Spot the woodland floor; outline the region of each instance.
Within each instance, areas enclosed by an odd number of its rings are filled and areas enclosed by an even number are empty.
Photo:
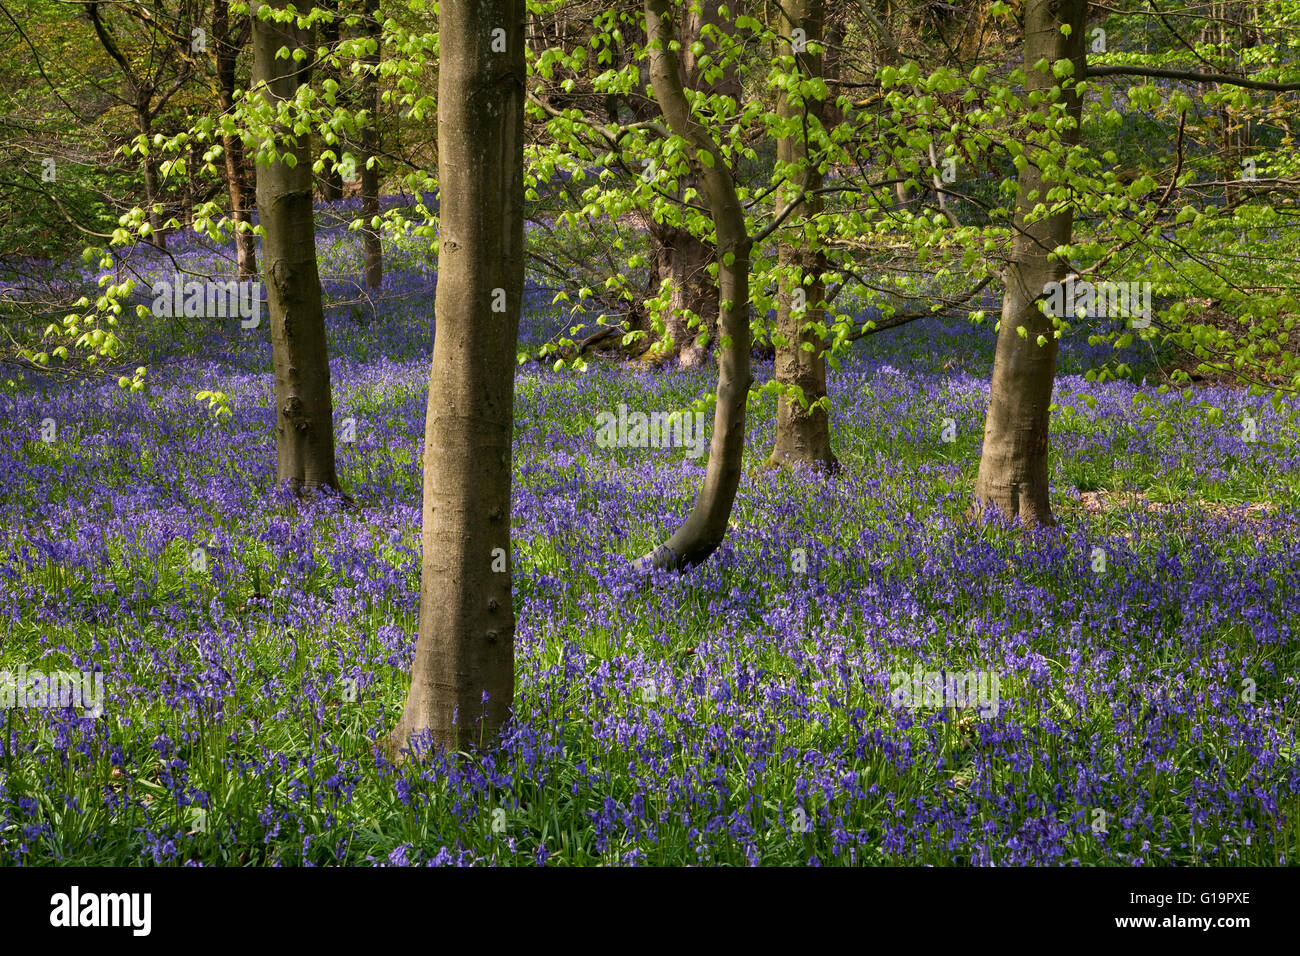
[[[516,719],[499,753],[482,760],[413,759],[394,769],[371,746],[397,721],[413,649],[417,601],[420,465],[433,306],[427,269],[392,266],[377,316],[343,306],[329,313],[337,419],[355,418],[357,441],[339,445],[340,477],[352,499],[292,500],[275,491],[267,329],[159,330],[145,393],[125,394],[112,383],[38,384],[0,398],[0,669],[102,670],[105,714],[15,708],[0,714],[0,858],[11,863],[802,863],[983,864],[1282,863],[1300,858],[1300,769],[1297,765],[1300,478],[1294,411],[1219,385],[1159,395],[1153,385],[1086,382],[1080,373],[1099,356],[1067,340],[1053,418],[1053,499],[1060,527],[1030,535],[964,518],[978,465],[993,333],[960,320],[929,320],[864,340],[830,377],[835,447],[845,470],[832,481],[760,468],[772,440],[772,401],[751,409],[748,462],[726,543],[708,563],[683,575],[642,580],[627,562],[664,539],[689,510],[705,464],[677,449],[600,449],[594,440],[596,414],[619,406],[669,412],[712,390],[712,369],[654,371],[600,361],[577,373],[525,362],[518,374],[514,515],[518,670]],[[997,677],[997,713],[894,705],[891,675],[920,672],[976,672]],[[562,321],[544,290],[527,297],[525,340],[544,341]],[[232,417],[217,421],[192,395],[209,387],[230,393]],[[323,255],[337,265],[351,254],[345,240],[327,240]],[[940,441],[943,418],[956,420],[956,442]],[[43,419],[59,424],[57,441],[41,441]],[[1242,440],[1244,417],[1256,419],[1257,441]]]

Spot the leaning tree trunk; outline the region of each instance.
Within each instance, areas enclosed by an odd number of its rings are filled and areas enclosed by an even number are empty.
[[[365,284],[372,290],[378,289],[382,282],[383,264],[381,238],[375,221],[379,214],[379,197],[380,175],[378,152],[379,148],[379,123],[380,101],[378,81],[378,70],[380,58],[381,25],[378,16],[378,0],[365,0],[364,36],[375,43],[374,51],[368,51],[362,59],[366,68],[362,78],[363,109],[369,114],[362,132],[363,162],[361,176]]]
[[[1044,176],[1032,149],[1020,174],[1015,220],[1016,232],[1005,274],[1005,286],[982,452],[974,496],[980,507],[992,507],[1031,526],[1054,524],[1048,493],[1048,456],[1050,409],[1058,348],[1053,321],[1039,307],[1046,285],[1063,279],[1065,264],[1051,256],[1052,250],[1071,241],[1073,209],[1068,205],[1053,216],[1025,224],[1025,216],[1054,184]],[[1059,83],[1050,71],[1032,69],[1041,59],[1050,64],[1066,58],[1074,62],[1074,80],[1081,80],[1085,71],[1086,0],[1030,0],[1025,15],[1026,90],[1050,90]],[[1077,143],[1081,104],[1073,86],[1064,94],[1067,110],[1075,125],[1060,135],[1065,144]],[[1061,34],[1063,24],[1071,29],[1068,37]]]
[[[337,488],[330,372],[314,235],[310,135],[276,137],[277,159],[267,164],[257,177],[257,204],[263,229],[263,263],[271,330],[276,395],[277,479],[297,490],[327,486]],[[258,15],[263,6],[280,11],[290,6],[289,0],[266,0],[253,5],[253,85],[271,105],[294,98],[305,67],[291,57],[276,58],[278,49],[310,50],[310,29],[272,19],[264,20]],[[280,156],[290,154],[297,163],[290,166]]]
[[[787,222],[787,231],[802,237],[796,240],[782,239],[777,250],[781,275],[777,316],[775,378],[780,384],[800,389],[808,404],[807,408],[796,396],[781,394],[778,400],[775,444],[769,459],[769,465],[802,464],[833,470],[838,463],[831,446],[827,411],[817,402],[826,396],[825,343],[816,326],[822,323],[825,257],[817,238],[811,240],[817,247],[809,249],[807,237],[816,235],[814,224],[824,205],[820,195],[811,194],[823,185],[817,162],[808,162],[808,145],[803,130],[822,120],[822,102],[816,98],[794,103],[783,89],[778,98],[777,112],[785,122],[800,127],[777,140],[777,161],[802,167],[787,191],[787,202],[794,202],[805,182],[810,195],[796,206]],[[804,30],[808,44],[821,43],[823,22],[823,0],[786,0],[780,20],[781,35],[789,39],[796,28]],[[822,55],[808,50],[796,53],[787,39],[783,53],[795,56],[797,71],[804,76],[817,78],[821,74]],[[788,272],[795,272],[800,282],[792,282]],[[796,301],[796,289],[802,289],[802,302]]]
[[[664,544],[640,559],[640,567],[671,568],[685,567],[705,560],[723,540],[741,475],[744,447],[747,397],[752,379],[750,368],[749,275],[751,244],[733,177],[715,140],[693,117],[684,87],[679,60],[671,45],[675,38],[671,0],[645,0],[651,86],[670,129],[688,143],[695,175],[699,178],[715,224],[720,308],[717,399],[709,457],[704,483],[689,518]],[[708,153],[713,161],[704,165],[696,157]]]
[[[682,367],[695,367],[707,363],[709,345],[715,339],[718,323],[718,289],[708,271],[716,258],[716,248],[683,228],[655,225],[650,232],[660,282],[669,281],[671,292],[665,328],[675,356]],[[680,25],[681,60],[684,86],[702,93],[740,98],[741,88],[735,64],[728,64],[719,76],[710,78],[706,68],[719,57],[719,48],[708,26],[725,31],[729,29],[716,5],[707,3],[701,6],[687,6]],[[679,197],[688,189],[700,187],[696,177],[688,174],[682,177],[676,190]],[[743,0],[732,3],[733,18],[740,13]]]
[[[226,182],[231,208],[231,218],[235,225],[234,234],[238,274],[241,279],[250,279],[257,274],[255,243],[248,206],[249,185],[242,141],[238,135],[222,134],[222,142]],[[213,30],[216,46],[216,70],[218,85],[218,106],[223,116],[233,111],[236,80],[237,48],[232,42],[232,29],[229,16],[229,0],[214,0]]]
[[[441,6],[438,117],[440,268],[435,300],[435,339],[425,431],[421,595],[419,631],[408,699],[389,744],[398,753],[426,730],[434,747],[457,750],[488,745],[506,721],[512,704],[514,619],[510,562],[511,470],[515,353],[524,281],[523,196],[524,0],[444,0]]]

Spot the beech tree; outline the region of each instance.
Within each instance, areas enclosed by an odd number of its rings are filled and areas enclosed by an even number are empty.
[[[245,161],[242,139],[231,123],[223,126],[221,134],[225,177],[230,202],[238,272],[241,279],[254,277],[257,271],[255,238],[253,233],[249,206],[252,172]],[[216,69],[218,107],[224,120],[228,120],[235,107],[237,54],[247,41],[250,29],[248,17],[241,17],[238,30],[231,21],[229,0],[214,0],[212,22]]]
[[[383,264],[381,237],[377,222],[379,216],[380,160],[379,120],[380,98],[378,76],[382,35],[378,0],[364,0],[363,37],[368,46],[363,58],[364,68],[361,80],[362,109],[366,111],[367,117],[362,129],[362,151],[361,184],[365,284],[372,290],[378,289],[382,282]],[[373,42],[373,51],[368,47]]]
[[[718,379],[712,437],[705,479],[689,517],[669,540],[641,559],[642,566],[662,568],[686,567],[706,559],[723,540],[742,471],[748,396],[751,383],[749,293],[750,252],[754,242],[748,231],[733,174],[716,141],[693,115],[683,82],[681,65],[673,45],[675,34],[672,0],[644,0],[651,85],[670,130],[685,142],[690,165],[701,185],[715,225],[718,266],[719,318]]]
[[[290,107],[300,86],[307,82],[311,29],[293,13],[290,0],[261,0],[253,5],[253,89],[279,117],[259,152],[260,169],[257,178],[257,203],[263,234],[263,271],[270,317],[274,367],[278,480],[297,490],[337,486],[330,370],[315,244],[310,129],[305,123],[293,123]],[[276,56],[281,48],[290,51],[287,57]]]
[[[339,0],[319,0],[318,9],[327,15],[321,21],[320,35],[323,47],[331,53],[338,50],[342,36],[342,23]],[[341,199],[344,193],[344,182],[339,162],[326,163],[319,177],[321,198],[327,201],[335,201]],[[342,74],[337,63],[328,62],[318,71],[322,86],[328,83],[336,89],[335,102],[345,110],[349,106],[341,84]],[[341,148],[336,148],[335,152],[341,152]]]
[[[718,289],[709,272],[716,259],[716,248],[694,234],[689,228],[658,223],[652,219],[647,225],[655,247],[655,263],[658,280],[670,284],[669,300],[664,315],[667,336],[672,348],[663,355],[675,355],[683,367],[703,365],[708,357],[708,346],[715,336],[719,312]],[[741,86],[735,63],[731,62],[712,75],[708,67],[721,57],[717,32],[729,29],[730,24],[721,16],[718,5],[705,3],[685,7],[680,26],[683,87],[702,97],[724,96],[739,101]],[[687,176],[678,184],[679,195],[698,187],[694,177]],[[743,8],[743,0],[733,0],[731,13]]]
[[[775,379],[787,388],[778,395],[775,443],[768,462],[775,465],[802,463],[833,469],[839,464],[832,450],[827,411],[822,400],[826,395],[824,284],[822,275],[828,265],[814,221],[822,211],[820,157],[809,157],[809,131],[822,126],[822,98],[811,90],[791,92],[788,86],[779,91],[777,109],[785,134],[778,139],[778,164],[791,168],[786,191],[787,202],[794,204],[787,235],[779,243],[780,290],[777,311]],[[785,55],[793,58],[798,78],[821,78],[823,58],[821,47],[824,19],[823,0],[786,0],[781,9],[779,28]]]
[[[1004,272],[1004,292],[980,465],[974,493],[977,502],[1032,525],[1053,524],[1048,492],[1048,456],[1050,413],[1058,350],[1058,325],[1042,306],[1045,286],[1064,277],[1066,264],[1053,253],[1071,242],[1074,200],[1051,195],[1062,174],[1053,171],[1062,160],[1058,152],[1028,143],[1020,172],[1011,253]],[[1047,111],[1058,96],[1065,109],[1061,124],[1048,119],[1044,136],[1050,140],[1056,135],[1065,146],[1078,144],[1081,103],[1075,85],[1085,77],[1086,0],[1031,0],[1026,5],[1024,53],[1027,93],[1032,104],[1037,93]],[[1074,70],[1063,78],[1053,68],[1059,61],[1070,61]],[[1035,215],[1035,207],[1051,202],[1050,216]],[[1058,135],[1049,131],[1060,124]]]
[[[188,55],[188,12],[182,4],[172,11],[159,3],[153,11],[133,5],[123,5],[119,8],[147,38],[148,55],[138,63],[129,45],[125,46],[107,19],[101,3],[89,1],[84,9],[97,38],[122,75],[125,89],[118,99],[130,106],[139,140],[146,148],[140,153],[145,191],[145,206],[149,227],[146,231],[148,241],[160,249],[165,247],[166,230],[162,205],[163,195],[157,159],[149,153],[147,145],[154,133],[155,120],[173,98],[189,81],[193,74],[193,62]]]
[[[497,735],[512,707],[514,680],[514,618],[510,545],[512,450],[515,354],[524,282],[523,110],[525,93],[524,0],[443,0],[440,10],[440,65],[438,85],[439,277],[435,300],[435,338],[425,427],[421,585],[419,629],[409,694],[389,744],[398,753],[426,730],[433,746],[454,750],[487,746]]]
[[[625,344],[643,360],[659,362],[675,358],[684,368],[705,364],[718,326],[718,291],[712,273],[715,269],[715,246],[679,217],[636,210],[632,215],[644,228],[648,250],[645,288],[610,296],[611,290],[591,281],[603,265],[619,271],[612,259],[587,263],[548,242],[545,253],[532,252],[546,279],[601,303],[608,313],[622,313],[622,325],[638,334]],[[649,128],[658,128],[659,108],[646,88],[644,20],[637,3],[621,9],[622,5],[578,3],[541,13],[535,11],[530,43],[532,56],[542,64],[532,78],[541,81],[529,98],[548,115],[559,119],[580,112],[583,126],[593,130],[629,114],[634,124]],[[732,25],[716,5],[687,5],[677,27],[684,86],[692,97],[738,99],[742,88],[734,59],[723,50]],[[683,206],[700,192],[698,181],[688,173],[667,182],[658,182],[656,160],[644,156],[638,172],[663,192],[664,207]],[[552,76],[550,64],[556,51],[582,56],[581,68],[560,82]],[[625,89],[600,88],[614,66],[639,80]],[[577,177],[546,184],[577,197]],[[589,43],[601,51],[594,57],[585,56]],[[548,230],[555,228],[543,218],[534,222]]]

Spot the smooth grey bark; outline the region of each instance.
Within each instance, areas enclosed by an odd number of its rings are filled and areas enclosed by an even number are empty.
[[[490,746],[511,712],[514,682],[514,618],[510,553],[512,433],[516,347],[524,281],[523,110],[525,91],[524,0],[442,0],[440,20],[441,57],[438,86],[439,223],[440,259],[435,305],[436,329],[425,430],[421,591],[419,631],[408,696],[399,723],[390,736],[390,751],[398,755],[426,730],[433,747],[458,750]]]
[[[310,134],[291,137],[278,130],[276,156],[286,152],[297,161],[293,166],[279,159],[264,166],[257,177],[257,202],[263,234],[263,269],[270,317],[275,383],[277,458],[277,480],[297,490],[339,486],[336,475],[331,384],[322,301],[315,246]],[[253,3],[253,87],[272,104],[293,99],[310,59],[298,62],[291,57],[276,59],[279,48],[311,50],[310,29],[258,16],[263,6],[280,11],[291,5],[288,0],[269,0]]]
[[[1049,498],[1048,463],[1050,408],[1058,349],[1052,319],[1039,308],[1045,285],[1063,279],[1065,264],[1051,256],[1052,249],[1071,241],[1074,208],[1068,206],[1051,216],[1026,225],[1025,216],[1053,185],[1044,176],[1034,158],[1039,149],[1027,149],[1027,163],[1020,175],[1011,256],[1005,270],[1005,285],[980,465],[974,495],[978,507],[995,509],[1032,527],[1054,524]],[[1051,71],[1034,70],[1033,65],[1045,58],[1050,64],[1063,59],[1073,60],[1075,81],[1086,76],[1085,49],[1087,0],[1029,0],[1025,15],[1026,91],[1050,90],[1059,83]],[[1064,93],[1067,112],[1075,121],[1073,129],[1060,133],[1064,143],[1078,143],[1081,101],[1072,87]],[[1069,37],[1061,35],[1063,24],[1070,27]],[[1046,338],[1046,345],[1036,343],[1040,335]],[[1017,329],[1026,328],[1023,338]]]
[[[680,568],[704,561],[723,541],[742,470],[748,393],[752,378],[750,367],[749,281],[751,238],[748,234],[733,175],[713,137],[694,119],[685,93],[681,65],[670,45],[675,38],[671,0],[645,0],[650,83],[671,132],[684,139],[692,153],[692,166],[714,219],[718,262],[719,316],[718,384],[712,438],[704,482],[688,520],[665,543],[640,559],[641,568]],[[706,165],[696,158],[707,153],[712,161]]]
[[[833,471],[839,465],[831,446],[827,412],[815,403],[827,394],[823,337],[808,327],[823,320],[825,255],[817,238],[811,241],[782,238],[778,247],[778,264],[782,270],[797,269],[802,277],[804,308],[795,308],[795,284],[782,273],[778,298],[775,379],[783,385],[799,387],[810,404],[806,409],[797,398],[781,395],[778,400],[775,442],[767,464],[777,466],[799,463]],[[808,144],[803,131],[822,119],[823,109],[819,99],[794,104],[782,89],[778,97],[777,112],[784,120],[800,122],[800,131],[778,139],[777,156],[780,163],[808,165],[802,181],[789,184],[786,201],[794,203],[803,184],[811,194],[798,203],[787,221],[787,232],[815,234],[813,223],[823,209],[822,197],[814,192],[823,186],[816,162],[808,163]],[[779,22],[785,56],[794,56],[799,74],[810,77],[821,76],[822,53],[794,52],[789,39],[795,29],[803,29],[808,44],[821,44],[824,13],[822,0],[785,0]]]

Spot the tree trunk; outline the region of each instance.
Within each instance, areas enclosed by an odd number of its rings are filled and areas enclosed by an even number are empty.
[[[1025,225],[1024,216],[1054,184],[1044,178],[1031,149],[1020,177],[1015,220],[1016,232],[1005,274],[1005,286],[980,466],[974,496],[981,508],[995,507],[1008,517],[1019,518],[1029,526],[1054,524],[1048,493],[1048,456],[1050,409],[1058,348],[1053,321],[1038,307],[1046,284],[1063,279],[1064,264],[1050,256],[1052,249],[1071,241],[1073,210],[1070,206],[1050,217]],[[1031,68],[1039,61],[1073,60],[1075,80],[1084,76],[1087,0],[1032,0],[1026,5],[1025,28],[1026,90],[1049,90],[1058,83],[1050,69],[1045,72]],[[1067,144],[1077,143],[1081,105],[1073,88],[1066,92],[1067,111],[1076,125],[1060,135]],[[1060,33],[1064,23],[1072,30],[1067,38]],[[1018,331],[1023,326],[1028,333],[1022,337]],[[1040,335],[1047,344],[1038,345]]]
[[[124,78],[128,95],[126,101],[133,110],[137,131],[149,147],[152,136],[152,122],[157,110],[161,110],[167,98],[155,106],[153,102],[160,76],[137,75],[133,69],[131,61],[122,50],[100,14],[99,3],[90,2],[84,7],[97,38],[110,58],[119,66]],[[153,207],[162,200],[158,176],[158,167],[152,152],[142,156],[142,168],[146,197],[146,216],[150,229],[149,242],[158,249],[166,250],[166,236],[163,228],[164,214]]]
[[[1217,111],[1222,128],[1222,152],[1225,204],[1230,208],[1240,203],[1248,196],[1248,192],[1236,184],[1244,175],[1243,159],[1249,152],[1251,133],[1250,121],[1243,118],[1242,113],[1230,103],[1224,102]],[[1245,10],[1239,3],[1223,3],[1218,23],[1220,51],[1236,51],[1238,65],[1244,64],[1246,52],[1257,44],[1244,18]]]
[[[838,464],[831,447],[827,412],[815,403],[827,395],[823,336],[811,327],[822,322],[825,258],[818,239],[811,240],[818,248],[807,248],[807,238],[794,242],[783,238],[778,247],[778,265],[782,269],[778,303],[775,378],[782,385],[798,387],[810,404],[807,408],[795,397],[782,394],[778,399],[776,437],[768,464],[777,465],[800,463],[833,470]],[[780,33],[788,39],[796,28],[804,30],[808,44],[822,42],[823,0],[786,0],[780,19]],[[803,180],[811,191],[821,188],[822,179],[815,162],[809,164],[807,141],[801,130],[778,139],[777,156],[781,164],[807,164],[806,179],[792,182],[786,190],[787,203],[795,200]],[[823,208],[820,194],[802,200],[785,224],[789,232],[813,235],[816,228],[811,225]],[[801,104],[792,102],[783,90],[778,96],[777,111],[785,121],[799,122],[806,112],[809,127],[821,118],[822,102],[813,98]],[[783,53],[795,56],[800,75],[819,77],[823,58],[806,50],[796,54],[787,40]],[[802,279],[801,287],[786,276],[785,270],[795,270]],[[794,300],[796,288],[802,288],[802,304]]]
[[[973,0],[969,11],[961,25],[961,31],[957,48],[957,58],[963,65],[973,62],[979,58],[987,42],[986,27],[990,0]]]
[[[685,93],[679,59],[670,46],[675,38],[671,0],[645,0],[651,86],[670,129],[686,141],[694,158],[708,152],[713,160],[707,165],[691,159],[716,226],[720,307],[717,399],[709,457],[704,483],[689,518],[665,543],[640,560],[641,568],[682,568],[705,560],[723,541],[742,470],[747,399],[752,378],[750,368],[749,281],[751,239],[746,231],[744,216],[731,171],[712,136],[693,118]]]
[[[146,214],[150,229],[149,243],[159,250],[166,250],[166,236],[163,226],[163,214],[154,207],[161,202],[161,191],[158,175],[158,168],[152,154],[142,157],[142,168],[145,186]],[[148,141],[152,136],[152,118],[148,99],[142,96],[136,105],[136,116],[137,130]]]
[[[276,388],[277,478],[297,490],[325,486],[337,488],[331,385],[314,231],[310,135],[276,138],[277,154],[286,151],[296,159],[296,166],[277,160],[265,166],[257,177],[257,201],[263,232],[264,271],[271,328]],[[273,104],[292,99],[303,77],[304,65],[289,58],[276,59],[278,48],[310,49],[310,29],[258,17],[261,6],[281,10],[291,5],[289,0],[266,0],[253,5],[253,86]]]
[[[656,252],[657,271],[661,282],[667,278],[671,288],[668,314],[664,317],[666,329],[679,363],[684,367],[694,367],[706,363],[708,347],[716,327],[718,311],[718,292],[707,270],[714,259],[714,250],[685,229],[652,225],[651,233],[657,247]]]
[[[344,186],[342,177],[338,164],[342,159],[345,147],[343,143],[339,142],[331,147],[336,155],[335,163],[324,168],[321,175],[321,196],[326,201],[336,201],[344,197]],[[321,20],[321,42],[332,54],[336,54],[341,38],[341,20],[338,0],[321,0],[319,8],[334,15],[329,21]],[[321,71],[323,81],[332,79],[339,84],[335,94],[337,105],[342,105],[342,77],[339,70],[332,66],[328,66]]]
[[[255,238],[252,232],[248,204],[250,190],[242,140],[239,135],[222,135],[225,174],[233,221],[238,273],[241,279],[252,279],[257,273]],[[218,106],[223,115],[233,111],[238,50],[231,41],[231,27],[229,17],[229,0],[214,0],[213,31],[216,44],[216,66],[218,85]]]
[[[524,0],[442,0],[440,24],[441,59],[438,86],[438,132],[441,251],[435,305],[436,330],[425,431],[421,603],[418,638],[408,697],[389,749],[398,751],[426,729],[435,747],[458,750],[489,745],[507,719],[513,701],[514,631],[510,552],[512,431],[516,347],[524,279],[523,196]]]
[[[843,90],[833,82],[841,79],[841,64],[844,58],[844,47],[846,36],[845,13],[833,5],[831,9],[825,12],[825,53],[823,57],[823,76],[830,85],[830,100],[822,105],[824,125],[829,129],[833,129],[844,122],[844,115],[837,101]]]
[[[198,200],[199,190],[194,177],[194,171],[201,161],[201,154],[196,154],[197,141],[191,141],[188,146],[188,155],[186,162],[185,178],[182,187],[181,210],[180,223],[182,234],[188,233],[192,229],[194,222],[194,213]]]
[[[364,36],[375,43],[374,52],[365,54],[364,61],[367,67],[362,79],[363,108],[370,114],[362,132],[362,158],[361,185],[365,279],[369,289],[376,290],[381,285],[383,274],[383,263],[380,233],[373,221],[379,216],[380,171],[378,158],[380,98],[377,72],[380,59],[381,24],[378,18],[378,0],[365,0]]]
[[[709,345],[715,337],[718,324],[718,289],[708,272],[716,257],[716,249],[684,229],[658,226],[651,231],[660,282],[670,281],[670,309],[664,323],[680,366],[695,367],[707,363]],[[741,88],[735,64],[727,65],[721,76],[712,81],[706,80],[701,58],[695,54],[694,45],[697,41],[715,63],[721,53],[708,25],[724,31],[731,29],[714,4],[685,8],[680,26],[681,58],[684,86],[697,91],[739,98]],[[677,195],[700,185],[694,175],[681,177]],[[742,10],[743,0],[732,4],[733,18]]]

